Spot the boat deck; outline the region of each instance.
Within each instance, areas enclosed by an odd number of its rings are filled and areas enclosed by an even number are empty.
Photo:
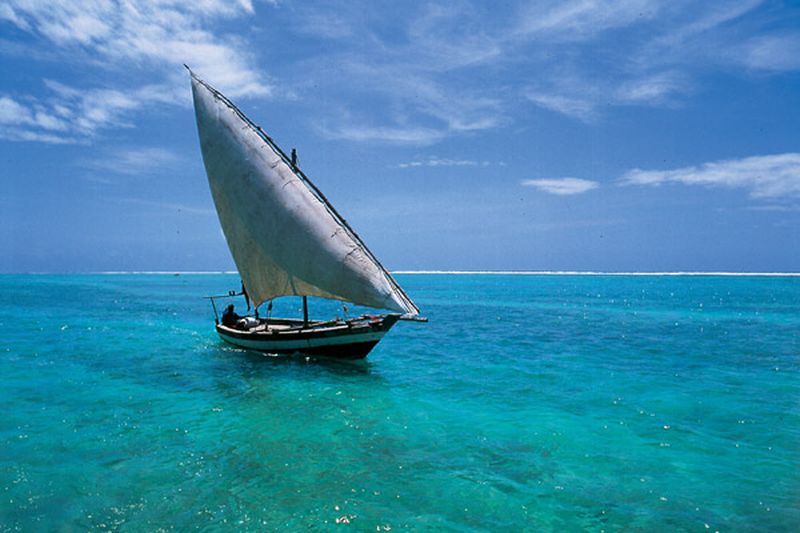
[[[346,320],[336,319],[329,321],[310,321],[307,325],[301,320],[279,319],[261,319],[259,323],[249,328],[230,327],[219,324],[215,327],[222,339],[239,347],[274,353],[288,353],[299,352],[308,354],[350,359],[363,358],[398,320],[400,315],[363,315],[356,318]]]
[[[257,325],[249,327],[236,325],[235,327],[219,324],[218,328],[235,334],[258,335],[295,335],[303,333],[312,333],[318,335],[324,335],[340,333],[366,328],[371,329],[377,327],[379,328],[385,324],[387,316],[364,315],[351,319],[337,319],[325,321],[309,321],[306,325],[302,320],[286,319],[260,319]],[[392,324],[396,321],[391,319]]]

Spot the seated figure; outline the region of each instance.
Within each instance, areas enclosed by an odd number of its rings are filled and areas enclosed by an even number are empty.
[[[238,322],[241,317],[235,312],[233,304],[229,304],[225,309],[222,315],[222,325],[228,327],[236,327]]]

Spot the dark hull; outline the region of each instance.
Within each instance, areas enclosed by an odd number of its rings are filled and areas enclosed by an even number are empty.
[[[274,354],[299,354],[349,360],[362,359],[374,348],[388,330],[397,322],[399,315],[383,315],[381,316],[364,316],[344,321],[314,322],[305,327],[301,321],[279,319],[261,320],[257,326],[250,329],[235,328],[218,325],[216,329],[221,339],[237,347]]]

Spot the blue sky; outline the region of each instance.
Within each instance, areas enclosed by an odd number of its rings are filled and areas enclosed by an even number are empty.
[[[46,2],[10,0],[0,7],[0,271],[227,270],[234,268],[216,218],[201,161],[185,64],[225,93],[287,150],[297,146],[301,165],[390,269],[681,270],[800,271],[800,3],[757,1],[697,2],[652,0],[520,2],[311,2],[273,1]]]

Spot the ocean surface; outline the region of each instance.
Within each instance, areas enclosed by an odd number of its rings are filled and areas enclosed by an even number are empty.
[[[155,530],[254,531],[800,531],[800,278],[693,276],[398,275],[398,279],[430,319],[429,324],[398,323],[363,363],[267,357],[224,345],[215,335],[211,307],[201,296],[239,289],[238,277],[227,275],[1,275],[0,286],[0,531]],[[344,311],[334,303],[311,301],[311,313],[322,318]],[[287,299],[274,311],[299,316],[300,299]]]

